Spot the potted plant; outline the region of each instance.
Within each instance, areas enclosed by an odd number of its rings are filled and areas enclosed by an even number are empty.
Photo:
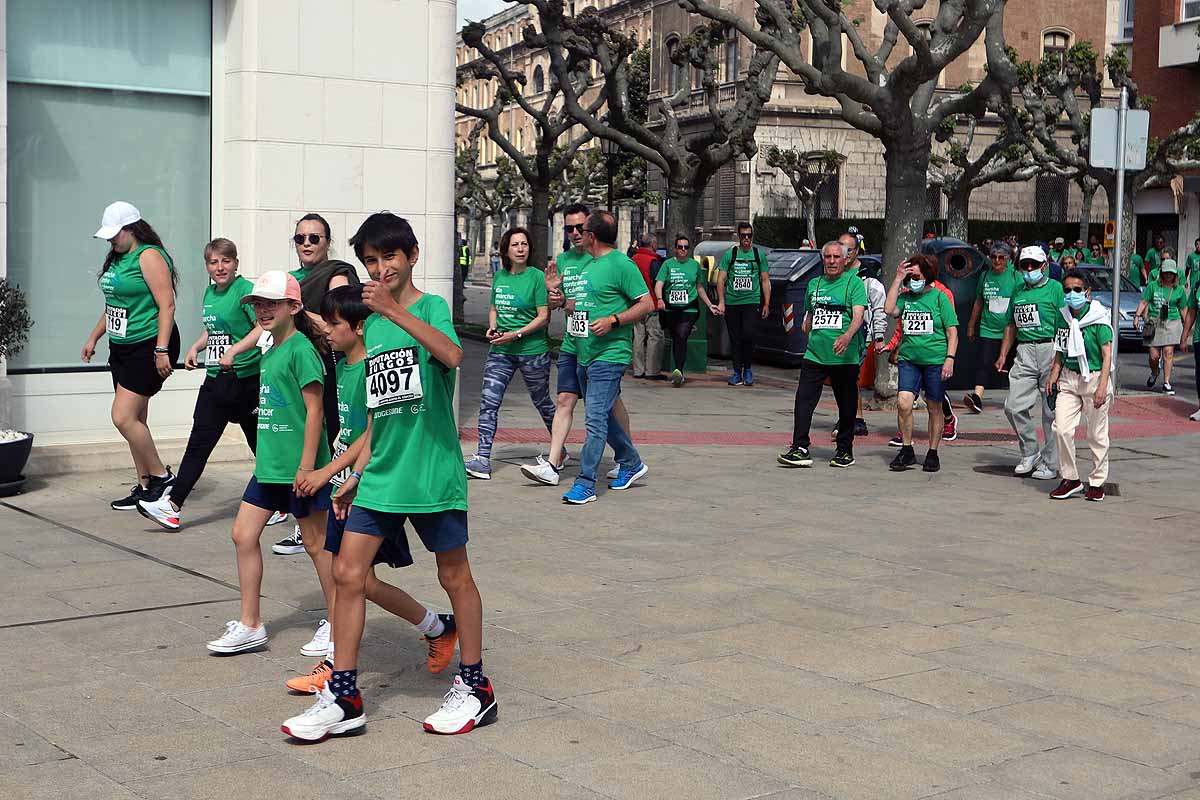
[[[6,359],[20,352],[27,342],[28,333],[34,322],[29,316],[27,298],[17,285],[4,278],[0,278],[0,358]],[[32,449],[33,437],[31,433],[9,429],[0,425],[0,496],[11,495],[20,490],[25,480],[22,472]],[[0,406],[0,418],[5,410]]]

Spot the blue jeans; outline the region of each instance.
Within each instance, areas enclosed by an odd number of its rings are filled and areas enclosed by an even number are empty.
[[[577,366],[577,376],[585,406],[586,440],[580,455],[581,464],[576,483],[593,490],[596,482],[596,473],[603,454],[606,441],[612,446],[617,463],[625,470],[638,469],[642,462],[629,436],[613,414],[612,409],[620,390],[621,378],[629,365],[597,361],[587,366]]]

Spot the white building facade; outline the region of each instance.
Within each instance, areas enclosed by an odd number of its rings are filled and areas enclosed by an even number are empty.
[[[91,238],[104,205],[119,198],[133,203],[161,235],[180,275],[176,316],[185,349],[200,331],[200,302],[208,281],[202,261],[204,243],[220,235],[238,244],[242,274],[297,266],[291,240],[296,220],[306,212],[318,212],[332,223],[334,255],[354,261],[347,240],[367,214],[384,208],[410,219],[423,251],[414,277],[420,287],[450,299],[452,290],[455,53],[455,3],[443,0],[0,0],[6,102],[0,106],[6,141],[0,273],[26,291],[35,323],[26,350],[0,367],[0,406],[8,405],[9,426],[36,434],[33,472],[39,472],[38,456],[121,441],[108,418],[112,387],[103,344],[89,367],[80,361],[79,350],[103,307],[96,277],[108,244]],[[201,373],[179,370],[150,405],[150,425],[159,441],[186,437]]]

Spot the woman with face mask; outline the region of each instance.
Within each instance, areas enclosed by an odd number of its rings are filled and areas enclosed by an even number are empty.
[[[1183,339],[1182,313],[1186,307],[1188,297],[1179,283],[1177,262],[1169,258],[1163,261],[1158,271],[1150,277],[1142,294],[1142,298],[1135,313],[1134,323],[1137,328],[1144,328],[1144,321],[1153,321],[1153,335],[1148,341],[1150,373],[1146,382],[1146,389],[1153,389],[1158,379],[1160,358],[1164,380],[1163,390],[1166,395],[1175,395],[1171,381],[1174,351]]]
[[[1104,486],[1108,473],[1108,420],[1112,397],[1110,381],[1113,336],[1110,311],[1098,301],[1092,300],[1090,278],[1085,270],[1073,270],[1064,274],[1063,285],[1065,304],[1056,322],[1055,359],[1047,386],[1047,400],[1054,406],[1056,434],[1062,482],[1050,494],[1050,498],[1062,500],[1083,492],[1088,501],[1102,501],[1105,495]],[[1082,416],[1086,424],[1088,443],[1094,462],[1086,487],[1081,483],[1076,457],[1074,434]]]

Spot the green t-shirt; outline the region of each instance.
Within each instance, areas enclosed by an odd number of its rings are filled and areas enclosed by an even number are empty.
[[[1069,250],[1060,250],[1050,249],[1048,256],[1050,261],[1060,263],[1063,255],[1071,253]]]
[[[1147,284],[1142,293],[1142,300],[1148,303],[1147,317],[1154,320],[1162,319],[1161,312],[1162,306],[1167,306],[1167,320],[1181,320],[1181,310],[1186,307],[1187,299],[1185,291],[1181,286],[1168,287],[1160,285],[1156,279],[1152,279]]]
[[[768,273],[767,255],[755,246],[749,251],[744,251],[739,247],[734,247],[724,253],[719,265],[719,271],[726,273],[725,286],[725,305],[745,305],[761,303],[761,291],[760,274]]]
[[[1102,253],[1099,255],[1095,255],[1090,253],[1084,258],[1082,263],[1102,265],[1105,261]]]
[[[989,268],[980,278],[977,288],[977,299],[983,302],[979,323],[979,337],[987,339],[1002,339],[1009,319],[1009,309],[1014,291],[1018,283],[1022,280],[1010,263],[1003,272],[997,273]]]
[[[1189,297],[1188,306],[1196,315],[1200,315],[1200,280],[1192,287],[1191,292]],[[1200,345],[1200,319],[1193,324],[1193,341]]]
[[[556,259],[558,274],[563,278],[562,289],[565,300],[574,301],[581,297],[586,288],[585,279],[583,271],[592,258],[585,250],[572,249],[558,255]],[[576,339],[569,334],[572,316],[568,315],[567,325],[568,333],[564,334],[561,346],[561,352],[572,354],[576,353]]]
[[[576,298],[576,312],[568,322],[567,331],[575,340],[578,365],[585,366],[597,361],[629,365],[632,359],[632,339],[633,327],[630,323],[613,329],[605,336],[596,336],[589,328],[590,323],[602,318],[626,311],[642,296],[647,293],[646,283],[635,263],[622,252],[615,250],[592,260],[584,270],[584,288],[580,296]]]
[[[222,292],[211,282],[206,289],[203,301],[202,321],[207,332],[207,343],[204,358],[207,376],[215,377],[220,373],[219,360],[228,348],[247,336],[256,324],[256,320],[252,305],[242,303],[241,298],[252,291],[253,283],[243,276],[238,275]],[[247,377],[258,374],[261,356],[261,351],[256,347],[235,357],[232,369],[238,377]]]
[[[367,422],[366,393],[366,359],[364,358],[353,364],[344,359],[336,365],[337,400],[338,404],[339,432],[334,442],[332,458],[335,459],[343,454],[361,435],[365,430]],[[351,467],[348,467],[331,478],[331,484],[340,487],[348,476]]]
[[[1127,272],[1127,276],[1134,286],[1140,288],[1142,287],[1142,276],[1141,271],[1144,262],[1142,257],[1134,252],[1130,257]]]
[[[958,318],[952,301],[941,290],[928,286],[920,293],[907,292],[898,296],[897,307],[900,313],[899,321],[903,334],[898,355],[899,360],[925,366],[944,364],[948,354],[947,328],[958,326]]]
[[[1041,285],[1030,286],[1019,276],[1018,280],[1011,299],[1007,321],[1015,326],[1017,343],[1053,340],[1061,307],[1065,305],[1062,283],[1045,277]]]
[[[548,299],[543,270],[527,266],[520,274],[515,274],[506,269],[500,269],[493,276],[491,303],[496,308],[497,326],[501,332],[517,330],[534,321],[539,307],[547,307]],[[545,327],[521,339],[503,344],[491,345],[491,352],[520,356],[535,355],[548,352],[549,346]]]
[[[453,406],[456,371],[438,362],[410,333],[375,313],[364,322],[364,337],[366,349],[366,401],[372,420],[371,451],[354,504],[366,509],[392,513],[426,513],[467,509],[467,488]],[[458,343],[447,303],[440,297],[426,293],[408,308],[409,312]]]
[[[133,344],[156,338],[158,331],[159,308],[141,271],[140,256],[144,250],[153,249],[163,256],[171,273],[175,274],[173,265],[163,248],[142,244],[119,257],[100,278],[100,287],[105,299],[105,330],[111,343],[124,344]]]
[[[292,484],[299,466],[303,449],[307,414],[301,389],[313,382],[323,386],[325,373],[322,360],[315,347],[305,335],[297,331],[281,343],[277,343],[261,357],[255,476],[259,483]],[[330,462],[330,452],[323,423],[314,468],[322,468]]]
[[[683,260],[672,258],[664,262],[656,279],[664,283],[663,298],[667,307],[675,309],[686,308],[690,311],[698,311],[697,303],[698,297],[697,285],[701,267],[694,258],[689,257]]]
[[[1184,266],[1185,277],[1189,284],[1194,281],[1198,270],[1200,270],[1200,253],[1192,252],[1187,255]]]
[[[1112,342],[1112,329],[1108,324],[1098,323],[1081,328],[1081,334],[1084,342],[1086,359],[1091,372],[1098,372],[1103,366],[1102,346]],[[1060,312],[1057,319],[1057,335],[1055,341],[1055,349],[1062,354],[1063,366],[1078,373],[1081,372],[1077,357],[1066,356],[1065,348],[1066,334],[1070,329],[1066,320]],[[1076,312],[1067,309],[1080,319],[1089,310],[1087,305]]]
[[[831,281],[823,274],[811,279],[806,287],[804,312],[812,315],[812,324],[804,359],[821,365],[858,364],[861,360],[864,341],[861,336],[853,336],[844,353],[838,354],[833,349],[834,341],[849,329],[853,316],[854,306],[867,307],[868,300],[865,286],[861,278],[844,271],[836,280]]]
[[[1161,252],[1155,248],[1150,248],[1147,252],[1144,260],[1147,266],[1149,272],[1157,272],[1161,265],[1162,259]]]

